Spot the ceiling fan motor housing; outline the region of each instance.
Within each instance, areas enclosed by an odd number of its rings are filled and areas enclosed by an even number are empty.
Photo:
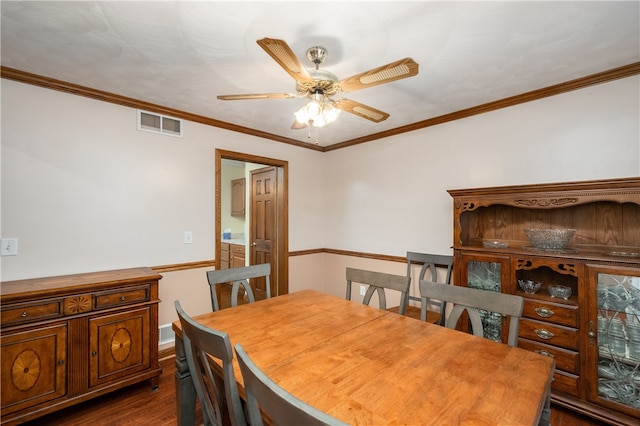
[[[315,70],[310,70],[309,73],[313,78],[312,82],[299,81],[296,85],[296,89],[300,94],[304,95],[308,93],[314,93],[319,91],[328,96],[334,95],[339,90],[338,79],[333,73],[325,70],[317,69]]]

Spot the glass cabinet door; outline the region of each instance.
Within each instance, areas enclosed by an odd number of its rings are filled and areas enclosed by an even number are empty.
[[[590,321],[591,341],[593,346],[593,328],[596,328],[597,356],[597,384],[590,393],[601,402],[613,404],[619,409],[618,403],[634,410],[640,410],[640,271],[629,268],[613,268],[597,267],[591,275],[596,291],[596,312],[595,321]],[[639,414],[633,411],[629,414]]]
[[[507,282],[509,274],[507,259],[503,258],[478,256],[463,256],[464,267],[462,272],[461,283],[468,287],[490,291],[503,292],[502,283]],[[500,313],[480,311],[480,314],[483,326],[485,338],[499,342],[503,342],[503,336],[507,337],[507,333],[503,334],[503,319]]]

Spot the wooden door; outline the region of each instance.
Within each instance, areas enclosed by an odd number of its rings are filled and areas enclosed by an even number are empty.
[[[250,238],[251,247],[250,254],[250,264],[272,263],[272,267],[271,284],[272,282],[271,295],[278,295],[274,289],[273,268],[274,250],[276,246],[276,239],[277,195],[277,172],[276,167],[265,167],[251,172],[251,189]],[[261,298],[260,293],[266,292],[266,279],[258,279],[253,282],[256,293],[256,298]]]
[[[246,206],[248,218],[248,225],[246,242],[249,247],[249,265],[267,262],[271,263],[271,296],[288,294],[288,163],[282,160],[216,149],[216,189],[215,200],[216,218],[215,229],[216,267],[219,268],[224,264],[222,259],[225,254],[222,249],[222,195],[221,190],[222,180],[222,160],[229,160],[249,163],[261,185],[259,196],[254,197],[253,190],[254,186],[252,175],[248,176],[246,186],[250,198]],[[256,216],[261,224],[258,230],[254,230],[253,219],[254,214],[252,210],[257,208],[251,198],[257,203],[267,202],[261,205]],[[264,283],[259,284],[264,289]],[[259,297],[259,290],[255,297]]]

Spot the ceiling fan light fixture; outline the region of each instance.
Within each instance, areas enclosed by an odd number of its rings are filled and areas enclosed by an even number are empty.
[[[337,108],[320,93],[315,93],[307,104],[301,107],[298,111],[294,113],[297,123],[305,123],[317,127],[323,127],[335,121],[339,116],[341,111]]]

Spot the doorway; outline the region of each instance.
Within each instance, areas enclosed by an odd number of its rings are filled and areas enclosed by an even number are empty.
[[[216,149],[215,160],[215,214],[215,256],[217,269],[221,267],[221,243],[224,230],[222,223],[223,209],[230,209],[231,206],[223,205],[222,189],[223,181],[223,160],[230,160],[236,163],[246,163],[251,165],[250,176],[247,180],[247,191],[248,195],[247,212],[248,232],[244,241],[248,249],[248,265],[271,262],[271,295],[275,296],[288,293],[288,162],[281,160],[224,150]]]

